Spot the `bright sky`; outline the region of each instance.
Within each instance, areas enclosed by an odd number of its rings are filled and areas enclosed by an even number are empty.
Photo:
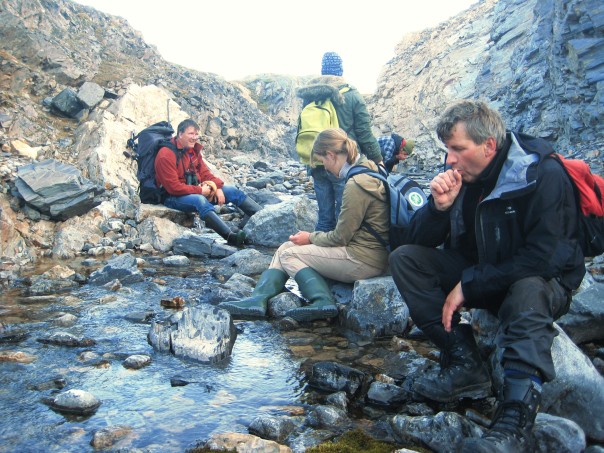
[[[349,0],[300,0],[295,2],[283,0],[174,0],[162,3],[146,0],[75,0],[79,3],[91,6],[100,11],[125,18],[133,28],[141,32],[146,42],[155,46],[166,60],[199,71],[216,73],[228,80],[242,79],[247,76],[268,73],[301,76],[320,74],[322,54],[327,51],[337,51],[343,59],[344,77],[362,92],[368,94],[373,93],[382,68],[394,55],[395,48],[405,33],[435,26],[469,7],[478,0],[371,0],[362,2],[357,6]]]

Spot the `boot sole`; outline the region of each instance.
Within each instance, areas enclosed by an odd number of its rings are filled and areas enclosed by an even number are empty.
[[[429,395],[428,392],[423,392],[414,385],[413,389],[416,393],[427,399],[443,403],[447,403],[457,401],[463,398],[480,399],[485,398],[490,396],[492,387],[491,382],[486,382],[464,387],[464,388],[458,391],[450,393],[446,395]]]
[[[241,307],[236,305],[225,303],[220,303],[218,307],[226,310],[232,315],[244,316],[247,317],[262,318],[266,317],[266,312],[258,307]]]
[[[299,322],[308,322],[319,319],[326,319],[336,317],[338,314],[338,308],[334,305],[332,306],[328,306],[321,308],[312,308],[303,307],[294,309],[287,312],[286,315]]]

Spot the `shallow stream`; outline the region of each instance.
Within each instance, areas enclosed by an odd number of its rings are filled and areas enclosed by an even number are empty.
[[[239,322],[239,332],[231,358],[217,365],[197,363],[154,351],[146,340],[150,324],[125,319],[129,315],[152,311],[160,319],[171,311],[160,306],[160,299],[180,295],[193,303],[203,303],[202,288],[217,283],[207,272],[194,273],[173,270],[116,291],[85,285],[68,294],[60,294],[53,298],[27,298],[18,290],[5,291],[0,297],[0,323],[27,332],[27,337],[19,343],[0,343],[0,351],[20,351],[37,357],[32,363],[0,362],[0,452],[91,451],[91,436],[99,429],[119,425],[133,428],[126,447],[157,451],[183,451],[215,432],[247,432],[247,426],[260,413],[285,414],[290,407],[303,404],[305,386],[299,360],[292,355],[281,334],[269,321]],[[55,388],[38,390],[33,388],[53,381],[58,376],[67,382],[63,390],[78,389],[90,392],[103,402],[96,413],[88,417],[66,416],[52,410],[40,400],[59,391]],[[60,331],[95,340],[96,346],[75,348],[43,344],[36,340]],[[132,354],[149,354],[153,363],[139,370],[129,370],[122,366],[123,359]],[[63,313],[74,314],[78,319],[72,327],[57,327],[53,320]],[[180,376],[193,382],[185,386],[171,386],[171,378]],[[193,262],[189,270],[196,269]]]

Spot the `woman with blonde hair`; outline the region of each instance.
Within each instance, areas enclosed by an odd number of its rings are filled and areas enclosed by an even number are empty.
[[[324,277],[346,283],[378,276],[386,271],[388,264],[388,252],[365,226],[369,226],[388,242],[389,218],[386,189],[380,180],[365,174],[357,174],[347,180],[343,194],[341,211],[334,230],[327,232],[312,232],[300,231],[290,236],[289,241],[282,244],[276,252],[268,269],[263,272],[251,296],[242,300],[224,302],[218,305],[234,315],[265,317],[268,300],[282,292],[289,277],[295,278],[301,293],[311,304],[290,310],[286,315],[298,321],[309,321],[337,316],[338,312],[333,296]],[[361,165],[377,172],[376,164],[359,154],[356,142],[350,139],[342,129],[326,129],[318,135],[313,145],[311,160],[320,162],[326,170],[341,179],[346,179],[348,172],[353,165]]]

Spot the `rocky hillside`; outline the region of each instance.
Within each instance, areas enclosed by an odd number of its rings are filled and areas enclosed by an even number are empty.
[[[43,104],[44,98],[58,94],[64,87],[78,87],[86,81],[94,82],[118,96],[131,82],[143,86],[152,84],[166,89],[177,104],[204,128],[207,151],[217,152],[223,149],[238,149],[273,157],[286,156],[290,153],[292,132],[288,124],[274,121],[266,112],[270,110],[257,104],[250,95],[250,91],[239,85],[229,83],[217,75],[195,71],[166,62],[153,47],[144,42],[140,34],[129,26],[127,21],[66,0],[1,0],[0,5],[0,77],[2,128],[1,141],[24,137],[32,145],[49,145],[48,155],[60,150],[58,140],[72,132],[73,124],[64,125],[51,116]]]
[[[295,158],[293,145],[300,104],[294,93],[306,78],[264,74],[229,83],[216,74],[203,73],[168,63],[125,20],[64,0],[0,0],[0,206],[0,254],[11,262],[32,262],[37,255],[72,256],[86,239],[83,224],[97,225],[96,216],[118,216],[135,227],[140,217],[134,166],[122,153],[130,134],[167,117],[168,107],[172,124],[188,116],[200,123],[206,155],[226,173],[226,179],[245,185],[249,183],[247,170],[260,158],[269,166]],[[437,116],[452,99],[482,97],[501,110],[510,128],[551,139],[561,151],[576,152],[590,159],[594,167],[602,163],[604,86],[604,3],[600,0],[485,0],[435,28],[404,36],[396,50],[396,56],[384,67],[376,93],[367,100],[377,134],[389,128],[417,141],[419,153],[408,162],[431,170],[441,161],[440,146],[433,132]],[[25,209],[12,194],[17,167],[51,157],[74,166],[103,191],[102,209],[86,218],[58,222]],[[97,100],[70,117],[58,115],[55,100],[64,93],[86,99],[85,87],[101,94]]]
[[[581,152],[595,158],[604,147],[604,130],[600,126],[604,121],[604,3],[600,0],[486,0],[436,27],[405,36],[396,49],[396,56],[387,63],[381,74],[376,92],[368,103],[377,129],[392,129],[417,140],[424,162],[432,162],[439,144],[433,132],[436,118],[446,105],[458,98],[483,98],[501,111],[510,129],[519,130],[553,141],[561,152]]]

